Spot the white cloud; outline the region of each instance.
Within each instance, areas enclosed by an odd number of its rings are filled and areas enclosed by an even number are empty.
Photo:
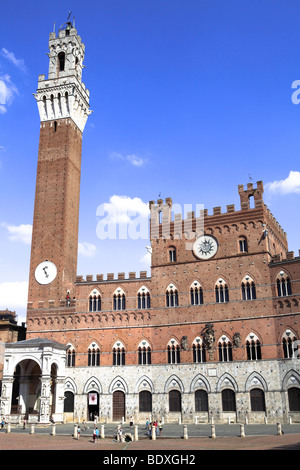
[[[144,267],[148,267],[148,269],[151,265],[151,255],[148,251],[146,254],[144,254],[140,260],[140,262]]]
[[[136,167],[140,167],[146,164],[147,163],[147,159],[141,157],[135,154],[126,155],[122,155],[122,154],[116,152],[112,152],[110,156],[111,159],[117,159],[125,161],[127,161],[131,164]]]
[[[9,234],[9,239],[13,241],[19,241],[25,244],[31,244],[32,229],[32,225],[28,224],[22,224],[18,226],[9,225],[2,223],[4,224],[0,224],[3,226],[8,230]]]
[[[109,202],[101,204],[97,209],[96,215],[102,215],[107,214],[107,218],[112,222],[121,223],[130,223],[131,219],[130,215],[140,215],[143,217],[148,218],[149,214],[149,208],[148,204],[143,202],[139,197],[131,198],[128,196],[122,196],[114,195],[110,197]]]
[[[18,307],[26,307],[27,303],[28,289],[28,281],[23,281],[21,282],[6,282],[0,283],[0,309],[9,308],[14,309]]]
[[[271,193],[287,194],[296,193],[300,193],[300,172],[298,171],[290,171],[290,172],[287,178],[277,181],[270,182],[265,185],[265,189]]]
[[[135,239],[139,238],[148,239],[149,235],[148,230],[149,206],[139,198],[131,198],[128,196],[124,196],[112,195],[108,203],[104,203],[99,206],[96,211],[96,216],[103,217],[97,225],[96,231],[98,238],[103,239],[108,238],[113,239],[117,239],[117,225],[119,229],[119,239]]]
[[[19,93],[16,87],[11,80],[10,76],[7,74],[0,76],[0,113],[3,114],[7,112],[8,105],[9,106],[10,106],[14,98],[14,96],[19,94]]]
[[[131,155],[127,155],[126,158],[133,166],[137,166],[138,167],[143,166],[146,162],[147,160],[137,156],[138,155],[133,154]]]
[[[28,282],[22,281],[24,282],[8,282],[0,283],[0,309],[4,310],[8,309],[16,312],[19,321],[25,321],[26,317],[27,302],[28,294]]]
[[[78,253],[83,256],[88,257],[94,257],[97,252],[97,248],[94,244],[86,242],[79,242],[78,245]]]
[[[2,56],[8,60],[19,69],[23,72],[27,72],[27,68],[25,64],[23,59],[17,59],[14,54],[13,52],[9,52],[6,48],[2,48],[1,53]]]

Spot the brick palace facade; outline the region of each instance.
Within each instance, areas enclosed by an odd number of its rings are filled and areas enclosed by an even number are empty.
[[[212,215],[205,209],[198,214],[190,212],[184,221],[179,213],[173,215],[171,198],[150,202],[151,276],[146,271],[114,274],[77,275],[77,258],[82,135],[89,112],[89,92],[82,81],[82,70],[85,47],[72,24],[68,23],[57,33],[49,33],[49,77],[40,74],[36,96],[41,121],[31,255],[27,319],[27,339],[6,345],[0,413],[11,418],[25,414],[32,420],[48,422],[51,416],[57,421],[90,419],[98,415],[101,421],[119,421],[133,416],[136,422],[151,416],[171,422],[287,422],[300,419],[300,379],[298,355],[300,258],[288,250],[287,236],[263,201],[263,182],[238,186],[241,206],[214,207]]]

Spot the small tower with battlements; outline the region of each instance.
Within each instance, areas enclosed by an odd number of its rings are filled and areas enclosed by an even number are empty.
[[[247,185],[247,189],[244,189],[244,185],[239,185],[238,187],[238,191],[240,196],[241,206],[241,210],[246,210],[250,209],[250,200],[253,196],[254,202],[254,207],[257,208],[263,207],[264,203],[263,200],[263,196],[264,190],[262,181],[258,181],[257,184],[256,189],[253,185],[253,183],[248,183]]]

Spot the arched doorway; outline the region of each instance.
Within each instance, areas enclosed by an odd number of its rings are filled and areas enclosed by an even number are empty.
[[[180,391],[176,390],[171,390],[169,393],[169,411],[172,412],[181,412],[181,395]]]
[[[18,363],[16,367],[15,367],[11,401],[11,414],[24,415],[27,419],[31,416],[36,415],[37,419],[40,413],[41,399],[41,380],[42,376],[40,366],[33,360],[27,359]],[[50,415],[55,414],[56,402],[55,398],[56,396],[57,368],[56,364],[52,364],[51,367],[50,383],[49,406]]]
[[[195,391],[195,411],[198,412],[208,412],[208,395],[206,390],[205,390],[200,389]]]
[[[122,420],[122,417],[125,417],[125,393],[122,391],[115,391],[113,394],[113,421],[118,421]]]
[[[139,394],[139,411],[142,412],[152,412],[152,393],[149,391],[141,391]]]
[[[63,417],[65,423],[71,422],[75,422],[78,417],[79,417],[77,412],[76,414],[76,405],[75,398],[76,392],[75,388],[73,388],[72,384],[69,380],[66,384],[65,382],[64,398]]]
[[[292,412],[299,412],[300,410],[300,389],[297,387],[292,387],[288,389],[289,411],[290,410]]]
[[[64,405],[64,413],[74,413],[74,393],[70,391],[65,391],[64,396],[65,396]]]
[[[231,389],[223,389],[221,394],[222,396],[222,406],[223,412],[236,412],[236,401],[235,392]]]
[[[35,361],[27,359],[22,361],[17,364],[14,371],[11,404],[11,414],[25,415],[27,419],[29,415],[38,415],[40,410],[41,380],[41,370],[39,365]]]
[[[92,421],[96,418],[99,417],[99,393],[96,391],[91,391],[87,393],[88,407],[88,420]]]

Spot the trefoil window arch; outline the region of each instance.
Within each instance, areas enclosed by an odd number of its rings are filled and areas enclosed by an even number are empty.
[[[296,357],[298,358],[299,357],[298,350],[298,343],[297,346],[295,342],[297,339],[295,335],[290,329],[286,329],[283,335],[282,336],[282,342],[283,354],[285,359],[292,359]]]
[[[202,305],[203,303],[203,290],[201,285],[198,281],[194,281],[190,287],[190,301],[191,305]]]
[[[250,276],[246,275],[242,281],[241,286],[242,296],[242,300],[255,300],[256,298],[256,288],[255,284],[253,280]]]
[[[91,343],[91,344],[88,349],[88,366],[100,366],[100,349],[98,345],[95,342]]]
[[[122,288],[117,288],[114,293],[113,296],[113,310],[125,310],[126,308],[126,297],[125,293]]]
[[[251,332],[247,337],[246,340],[246,344],[247,360],[259,360],[262,358],[261,347],[261,343],[258,337],[255,333]]]
[[[277,289],[277,293],[278,297],[282,297],[287,296],[292,294],[291,283],[290,279],[286,272],[285,273],[282,269],[278,274],[276,279]]]
[[[92,312],[101,311],[101,296],[98,290],[93,290],[90,295],[89,298],[89,311]]]
[[[137,301],[138,309],[149,309],[151,306],[151,302],[150,293],[146,286],[142,286],[139,290],[137,296]]]
[[[66,366],[69,367],[75,367],[75,362],[76,354],[74,346],[71,344],[69,344],[68,347],[66,357]]]
[[[193,362],[196,363],[201,363],[206,362],[206,352],[204,343],[202,339],[198,335],[193,342],[192,349],[193,347]]]
[[[167,287],[166,294],[166,306],[169,307],[174,307],[178,306],[178,293],[177,288],[173,285],[175,284],[171,284]]]
[[[180,362],[180,348],[178,343],[173,337],[169,342],[167,348],[168,364],[179,364]]]
[[[138,348],[138,364],[141,365],[147,365],[151,364],[151,347],[149,343],[145,340],[142,340],[139,345]]]
[[[125,348],[122,342],[117,340],[113,347],[113,364],[114,366],[125,365],[125,355],[126,353]]]
[[[222,278],[218,279],[218,280],[215,285],[215,289],[216,303],[224,303],[229,302],[229,294],[228,287],[225,281]]]
[[[229,339],[226,335],[222,335],[219,340],[218,344],[219,354],[219,361],[224,362],[229,362],[233,360],[232,353],[232,345]]]

